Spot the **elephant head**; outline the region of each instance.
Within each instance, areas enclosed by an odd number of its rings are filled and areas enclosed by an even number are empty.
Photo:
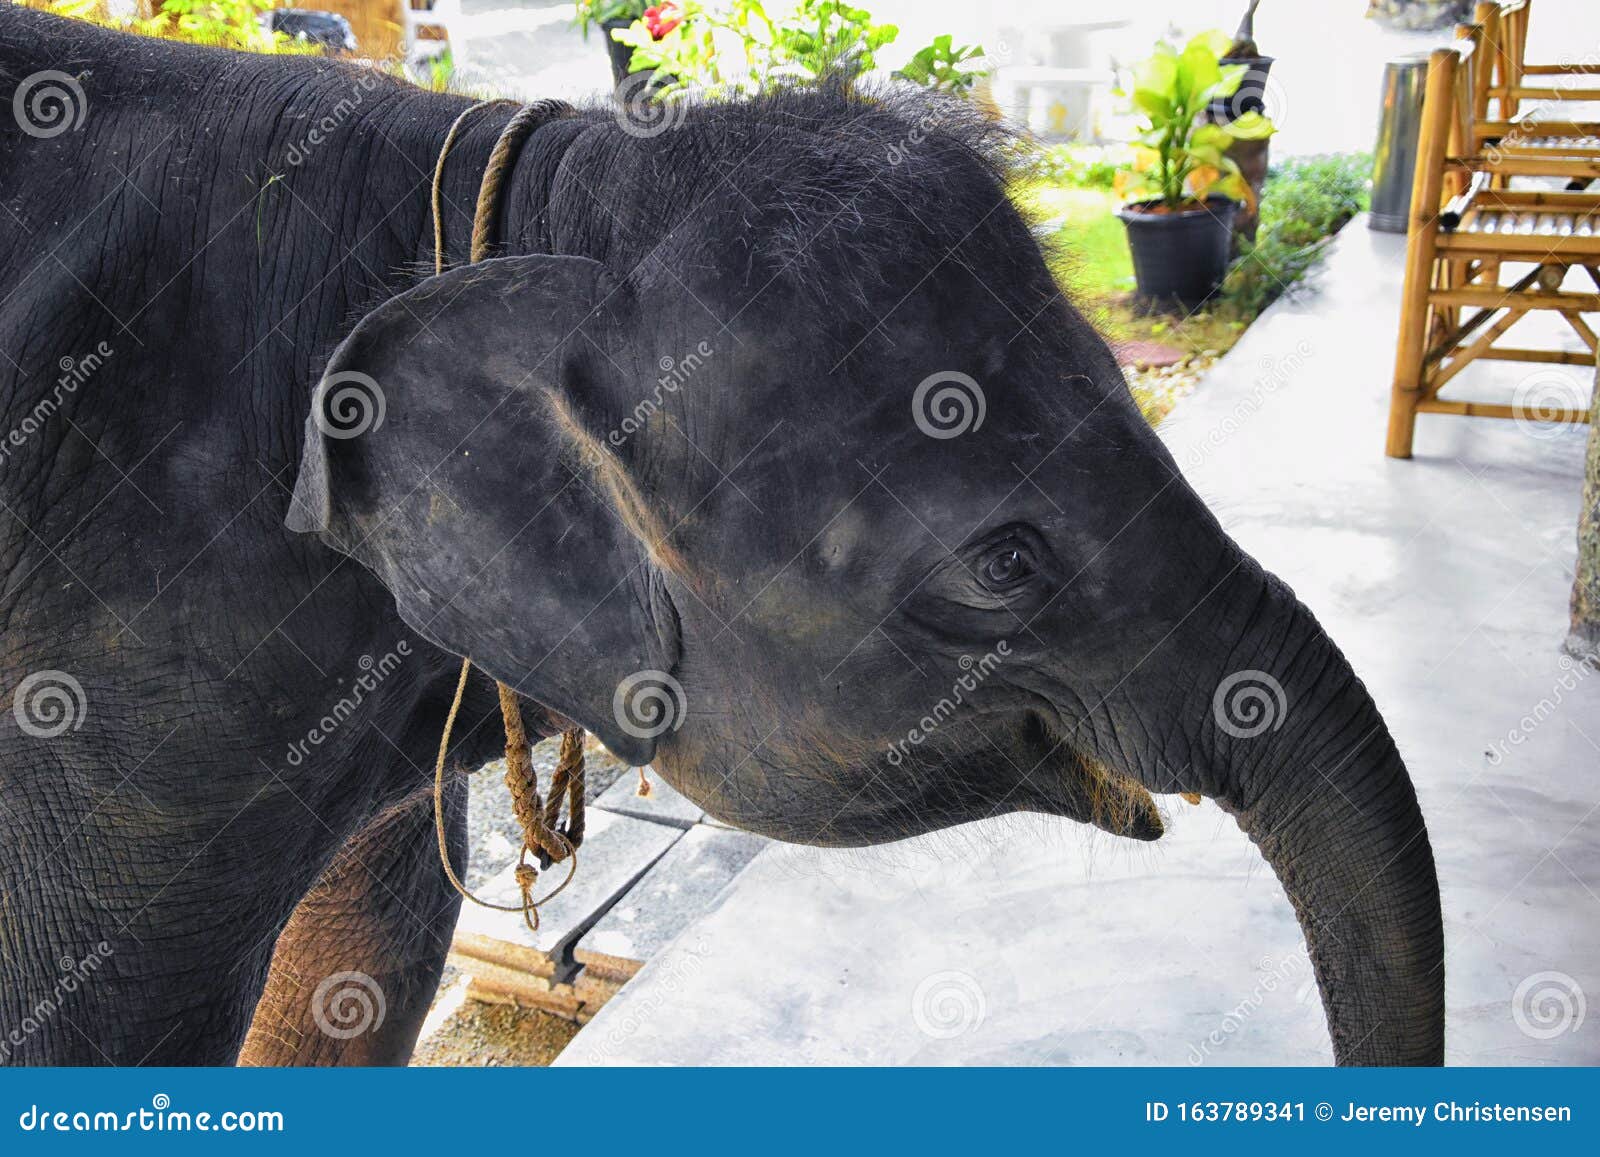
[[[671,132],[639,140],[599,116],[578,132],[533,198],[550,253],[503,257],[429,279],[365,316],[332,357],[315,399],[290,527],[315,532],[374,571],[415,630],[590,730],[626,762],[647,763],[716,817],[785,840],[842,846],[878,842],[1020,809],[1060,814],[1145,840],[1162,832],[1150,793],[1204,793],[1233,814],[1276,871],[1302,922],[1318,975],[1339,1062],[1440,1063],[1443,1039],[1441,922],[1433,859],[1412,784],[1371,696],[1309,610],[1227,537],[1141,416],[1105,343],[1062,297],[1030,232],[1010,203],[984,127],[942,103],[898,105],[821,92],[691,109]]]

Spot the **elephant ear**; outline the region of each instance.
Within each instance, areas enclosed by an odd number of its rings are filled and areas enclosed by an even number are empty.
[[[647,764],[655,752],[651,729],[633,725],[615,708],[619,685],[643,672],[669,672],[676,659],[676,622],[666,623],[647,540],[594,476],[593,448],[600,440],[576,431],[577,415],[610,413],[627,382],[633,311],[630,295],[599,263],[578,257],[540,256],[491,260],[433,277],[369,313],[335,352],[313,396],[300,472],[286,526],[313,534],[370,569],[391,592],[404,622],[439,647],[470,658],[496,679],[579,723],[630,764]]]

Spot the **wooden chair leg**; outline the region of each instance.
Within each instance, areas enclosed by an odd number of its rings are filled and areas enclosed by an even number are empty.
[[[1407,294],[1403,302],[1395,374],[1392,388],[1385,453],[1392,458],[1411,458],[1417,406],[1423,395],[1423,375],[1429,312],[1425,287],[1420,295]]]
[[[1456,57],[1452,50],[1440,49],[1432,54],[1424,103],[1424,115],[1414,179],[1398,340],[1385,453],[1394,458],[1411,458],[1417,405],[1423,395],[1429,316],[1429,297],[1435,274],[1437,220],[1444,175],[1444,157],[1455,113]]]

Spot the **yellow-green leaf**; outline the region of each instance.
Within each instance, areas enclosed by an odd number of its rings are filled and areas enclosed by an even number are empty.
[[[1232,37],[1220,30],[1213,29],[1199,33],[1192,38],[1185,47],[1186,52],[1198,48],[1203,48],[1214,58],[1222,58],[1232,46]]]
[[[1225,131],[1236,140],[1260,140],[1268,138],[1276,132],[1276,127],[1271,120],[1262,114],[1252,110],[1242,114],[1225,127]]]
[[[1178,69],[1177,58],[1168,47],[1158,46],[1156,51],[1137,66],[1134,73],[1135,100],[1141,90],[1169,100],[1173,91]]]

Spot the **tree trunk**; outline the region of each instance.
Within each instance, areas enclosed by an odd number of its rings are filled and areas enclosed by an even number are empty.
[[[1581,508],[1578,527],[1578,543],[1576,575],[1571,598],[1571,629],[1565,648],[1574,658],[1588,658],[1600,663],[1600,367],[1596,367],[1596,385],[1589,412],[1589,431]]]

